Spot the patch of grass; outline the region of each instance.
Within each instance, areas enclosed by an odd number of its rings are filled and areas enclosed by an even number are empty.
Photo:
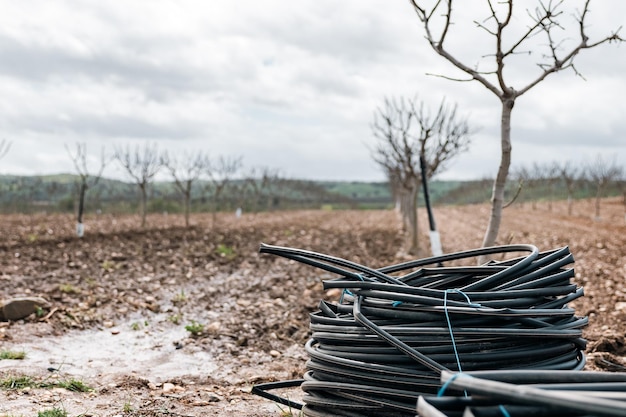
[[[303,417],[304,415],[302,411],[294,410],[289,406],[288,408],[281,407],[280,405],[277,405],[280,410],[280,417]]]
[[[178,324],[180,323],[182,319],[182,315],[180,314],[175,314],[168,317],[168,320],[174,324]]]
[[[184,291],[185,290],[182,290],[174,296],[171,300],[174,305],[184,304],[187,299],[187,297]]]
[[[14,390],[26,388],[33,388],[39,386],[31,377],[25,376],[8,376],[1,380],[0,381],[0,388],[8,390]]]
[[[69,294],[76,294],[80,293],[80,290],[71,284],[67,283],[65,284],[59,284],[59,290],[64,293]]]
[[[185,330],[189,331],[193,336],[196,336],[203,332],[204,326],[204,325],[193,320],[192,319],[191,323],[185,326]]]
[[[57,385],[58,387],[67,389],[67,390],[75,392],[91,392],[93,389],[81,381],[74,379],[69,380],[60,382]]]
[[[80,380],[73,379],[57,382],[49,382],[47,379],[40,383],[29,376],[22,375],[20,376],[8,376],[0,380],[0,389],[11,390],[17,390],[27,388],[53,388],[55,387],[64,388],[70,391],[77,392],[91,392],[93,389]]]
[[[224,257],[228,259],[233,259],[236,255],[235,251],[233,247],[222,244],[218,244],[216,251],[221,257]]]
[[[54,408],[38,412],[37,417],[67,417],[68,413],[64,410],[60,408],[56,407]]]
[[[26,355],[24,351],[19,351],[4,350],[0,351],[0,360],[6,359],[11,360],[20,360],[24,359]]]
[[[133,408],[130,402],[125,402],[123,406],[123,412],[128,413],[132,412],[133,410]]]
[[[108,272],[113,270],[115,267],[116,266],[114,261],[108,260],[106,260],[101,263],[101,268],[106,271]]]
[[[148,327],[149,325],[149,321],[145,320],[144,320],[143,324],[140,322],[133,322],[130,326],[132,330],[136,331],[141,330],[142,326],[144,327]]]

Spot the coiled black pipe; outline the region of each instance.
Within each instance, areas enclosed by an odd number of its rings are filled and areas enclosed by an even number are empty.
[[[583,295],[582,289],[571,283],[574,271],[565,267],[574,261],[567,247],[541,253],[534,245],[511,245],[477,249],[411,261],[376,269],[332,256],[305,250],[261,244],[260,251],[300,262],[338,275],[338,279],[323,281],[324,288],[341,288],[344,292],[339,305],[321,301],[319,310],[311,315],[311,338],[305,347],[310,358],[301,388],[304,393],[302,409],[305,416],[414,416],[418,397],[432,397],[442,386],[440,378],[443,372],[454,371],[466,373],[499,370],[534,372],[582,370],[585,362],[582,328],[588,323],[586,318],[577,317],[567,303]],[[453,261],[461,261],[484,255],[494,256],[522,252],[525,256],[474,266],[442,266]]]

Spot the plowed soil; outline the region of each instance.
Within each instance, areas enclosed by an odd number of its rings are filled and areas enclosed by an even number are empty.
[[[309,313],[315,311],[321,299],[336,301],[340,294],[322,289],[322,281],[335,276],[295,262],[257,253],[261,242],[322,252],[377,268],[416,257],[403,252],[403,237],[397,212],[390,211],[305,211],[235,215],[192,215],[192,226],[184,228],[182,216],[151,215],[146,228],[141,230],[138,216],[87,216],[85,237],[74,237],[74,219],[68,215],[5,215],[0,218],[0,299],[27,295],[44,297],[51,304],[23,320],[0,323],[0,351],[24,351],[24,360],[0,360],[0,383],[26,375],[39,385],[20,389],[5,386],[0,389],[0,416],[30,416],[54,407],[64,409],[71,416],[194,416],[217,415],[259,416],[282,415],[277,404],[249,393],[254,383],[300,378],[306,362],[304,344],[308,338]],[[544,251],[568,245],[575,258],[576,283],[584,288],[586,296],[571,303],[579,315],[591,318],[584,335],[589,342],[587,370],[626,371],[626,223],[621,199],[603,200],[600,218],[593,218],[592,201],[576,201],[573,215],[568,215],[565,203],[515,206],[505,209],[499,244],[529,243]],[[436,207],[435,213],[445,253],[480,247],[489,212],[488,204],[458,207]],[[85,383],[92,390],[84,392],[59,387],[59,383],[73,380]],[[420,212],[423,256],[429,256],[425,214]],[[288,393],[297,400],[298,390]]]

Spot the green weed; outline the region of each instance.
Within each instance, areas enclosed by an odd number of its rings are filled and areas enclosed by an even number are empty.
[[[280,417],[303,417],[304,415],[302,411],[299,411],[293,410],[290,405],[288,408],[281,407],[280,405],[277,405],[280,410]]]
[[[132,412],[133,410],[133,408],[130,402],[125,402],[123,406],[123,412],[128,413]]]
[[[187,297],[184,291],[185,290],[182,290],[174,296],[171,300],[174,305],[183,304],[187,299]]]
[[[4,350],[0,351],[0,360],[4,359],[15,360],[19,360],[24,359],[26,355],[24,351],[19,351]]]
[[[108,272],[113,270],[115,267],[115,262],[108,260],[106,260],[101,263],[101,268],[106,271]]]
[[[68,413],[64,410],[60,408],[55,407],[55,408],[38,412],[38,413],[37,417],[67,417]]]
[[[204,326],[204,325],[193,320],[192,319],[191,323],[185,326],[185,330],[189,331],[193,336],[196,336],[203,332]]]
[[[235,251],[233,247],[222,244],[218,244],[216,251],[221,257],[224,257],[228,259],[233,259],[236,255]]]
[[[69,380],[60,382],[57,385],[58,387],[67,389],[67,390],[75,392],[91,392],[93,389],[81,381],[74,379]]]
[[[76,294],[80,293],[80,290],[71,284],[67,283],[68,284],[59,284],[59,290],[64,293],[69,294]]]
[[[16,390],[26,388],[33,388],[39,385],[31,378],[27,376],[8,376],[1,380],[0,381],[0,388],[8,390]]]

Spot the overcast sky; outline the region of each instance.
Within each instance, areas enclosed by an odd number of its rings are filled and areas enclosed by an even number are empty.
[[[494,176],[499,162],[499,100],[479,83],[459,83],[426,74],[463,77],[427,45],[421,25],[408,1],[354,0],[209,0],[126,0],[122,1],[78,0],[0,0],[0,138],[12,142],[9,152],[0,161],[0,174],[29,175],[74,172],[66,148],[83,141],[94,160],[103,146],[109,154],[115,147],[156,143],[159,149],[177,153],[203,151],[213,156],[241,156],[245,167],[271,167],[290,177],[327,180],[384,180],[384,175],[372,160],[370,149],[375,143],[371,129],[374,111],[386,98],[418,95],[427,105],[436,106],[442,98],[459,104],[459,110],[479,132],[473,136],[471,151],[458,158],[439,179],[471,179]],[[582,52],[575,63],[586,81],[569,71],[553,75],[517,101],[513,114],[513,164],[518,165],[556,160],[582,162],[598,155],[626,164],[626,45],[606,45]],[[485,2],[472,1],[473,13],[459,7],[448,48],[467,64],[488,71],[490,46],[494,43],[487,34],[471,25],[471,20],[486,18]],[[625,24],[626,3],[622,0],[594,0],[587,21],[592,41]],[[539,54],[519,56],[507,69],[507,82],[519,90],[538,75]],[[528,1],[519,2],[515,26],[524,27]],[[124,177],[117,165],[112,163],[104,173],[109,177]],[[576,39],[565,37],[563,45],[566,50]],[[562,17],[571,23],[572,7]],[[572,0],[566,6],[582,3]]]

